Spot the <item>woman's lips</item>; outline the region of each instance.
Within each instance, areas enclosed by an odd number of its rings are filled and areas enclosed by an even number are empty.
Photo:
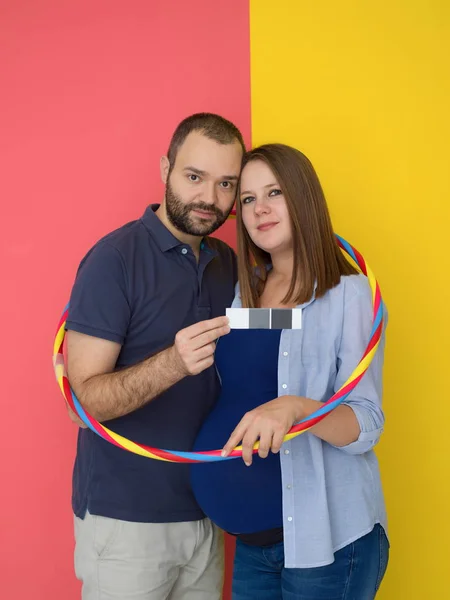
[[[267,231],[277,225],[279,223],[273,222],[268,222],[260,225],[256,228],[260,231]]]

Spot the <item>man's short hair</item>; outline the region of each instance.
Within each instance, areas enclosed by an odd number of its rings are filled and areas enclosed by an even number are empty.
[[[210,113],[197,113],[188,117],[179,123],[172,137],[167,154],[171,170],[174,166],[177,154],[180,148],[189,134],[194,131],[198,131],[204,136],[221,144],[231,144],[237,140],[240,144],[245,155],[246,149],[245,144],[241,133],[237,127],[230,121],[216,114]]]

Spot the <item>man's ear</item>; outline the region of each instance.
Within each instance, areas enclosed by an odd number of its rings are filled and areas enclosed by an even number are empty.
[[[167,157],[168,156],[162,156],[160,160],[160,170],[161,178],[164,184],[167,184],[170,168],[170,163]]]

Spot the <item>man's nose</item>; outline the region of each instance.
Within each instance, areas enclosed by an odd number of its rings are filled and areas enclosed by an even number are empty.
[[[204,194],[202,194],[202,201],[210,205],[216,205],[217,201],[217,192],[216,185],[212,182],[208,183],[204,190]]]

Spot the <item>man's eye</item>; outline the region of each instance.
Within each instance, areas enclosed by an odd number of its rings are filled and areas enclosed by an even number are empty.
[[[195,182],[199,181],[199,176],[194,174],[189,174],[189,176],[188,176],[190,180],[190,181]]]
[[[225,181],[221,183],[221,186],[226,189],[232,189],[233,186],[231,182],[229,181]]]

